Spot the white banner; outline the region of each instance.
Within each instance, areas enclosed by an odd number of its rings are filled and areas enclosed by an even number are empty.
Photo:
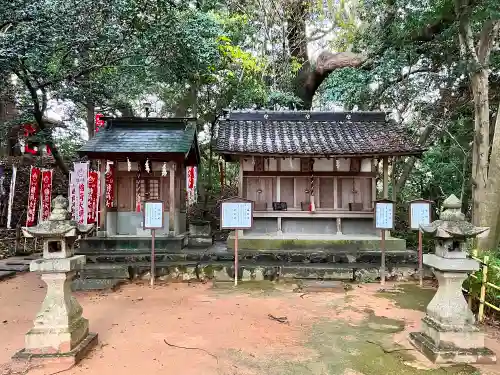
[[[7,228],[10,229],[11,227],[12,210],[15,192],[15,188],[17,173],[17,168],[16,166],[12,166],[12,176],[10,186],[9,198],[8,203],[8,209],[7,224]]]
[[[196,203],[197,199],[197,167],[195,166],[189,166],[187,167],[186,168],[186,195],[187,204],[190,205]]]
[[[69,209],[69,210],[71,214],[71,218],[76,221],[76,193],[75,195],[76,190],[75,173],[72,171],[70,171],[70,174],[68,187]]]
[[[80,224],[87,224],[88,208],[88,182],[89,162],[83,163],[74,163],[75,188],[75,220]]]

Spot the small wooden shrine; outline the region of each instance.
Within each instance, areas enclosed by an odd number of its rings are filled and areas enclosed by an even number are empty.
[[[186,173],[186,166],[196,166],[200,163],[195,118],[153,118],[121,117],[119,118],[104,118],[105,126],[98,131],[96,135],[83,146],[79,153],[99,162],[101,175],[106,175],[106,179],[101,179],[100,212],[99,228],[102,236],[133,236],[138,237],[149,235],[149,231],[143,231],[143,220],[142,207],[145,199],[161,199],[165,205],[165,230],[156,230],[157,236],[186,236],[186,201],[185,197]]]
[[[255,202],[253,229],[240,233],[243,237],[259,239],[317,239],[323,236],[337,236],[334,238],[377,238],[374,226],[374,202],[377,198],[377,173],[382,162],[382,189],[384,198],[388,197],[389,158],[414,155],[418,156],[424,151],[395,123],[388,120],[385,112],[289,112],[257,111],[253,112],[231,112],[219,123],[215,148],[227,161],[240,163],[239,186],[240,196]],[[271,246],[262,242],[259,246]]]

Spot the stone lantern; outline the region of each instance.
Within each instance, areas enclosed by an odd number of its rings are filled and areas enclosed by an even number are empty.
[[[465,245],[466,240],[487,232],[490,228],[482,227],[477,227],[466,221],[464,215],[461,211],[461,202],[456,196],[452,195],[443,202],[443,208],[439,219],[426,226],[421,226],[422,233],[434,236],[435,242],[435,254],[424,254],[422,263],[432,269],[438,281],[439,285],[437,292],[427,307],[426,316],[422,319],[421,332],[410,333],[410,340],[414,346],[435,363],[496,363],[496,354],[485,347],[484,334],[475,323],[475,317],[467,304],[462,291],[462,285],[469,273],[479,270],[479,263],[467,257]]]
[[[88,350],[97,344],[97,334],[89,333],[89,321],[82,316],[82,308],[71,292],[71,283],[77,272],[83,268],[86,262],[85,255],[74,255],[74,244],[78,235],[88,233],[94,228],[94,224],[88,225],[78,225],[75,221],[69,220],[68,199],[58,195],[52,202],[53,210],[48,220],[40,223],[34,227],[22,227],[24,237],[39,238],[43,241],[43,258],[30,262],[30,272],[39,272],[43,281],[47,284],[47,292],[41,308],[34,321],[33,328],[25,335],[25,348],[14,355],[13,359],[24,360],[40,359],[61,360],[73,364],[80,360]]]

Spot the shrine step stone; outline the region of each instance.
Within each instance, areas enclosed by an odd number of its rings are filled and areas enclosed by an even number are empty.
[[[0,269],[0,281],[11,277],[15,276],[16,272],[14,271],[1,271]]]

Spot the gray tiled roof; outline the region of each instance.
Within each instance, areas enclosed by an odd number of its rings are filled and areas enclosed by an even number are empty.
[[[104,153],[186,153],[192,148],[196,135],[196,125],[187,119],[123,118],[117,118],[115,119],[107,119],[106,128],[100,131],[79,150],[81,154]]]
[[[219,122],[215,147],[218,152],[224,154],[325,155],[419,155],[425,150],[414,141],[404,129],[397,126],[394,122],[386,120],[386,114],[382,112],[354,112],[350,113],[340,112],[261,112],[241,112],[231,113],[228,118]]]

